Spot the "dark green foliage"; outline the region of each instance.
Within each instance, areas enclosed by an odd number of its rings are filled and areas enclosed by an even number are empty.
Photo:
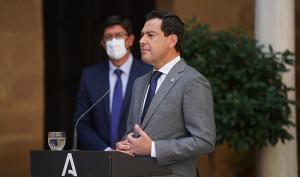
[[[267,50],[257,42],[238,30],[223,31],[215,32],[211,31],[207,25],[201,25],[194,19],[187,24],[184,40],[182,56],[186,59],[188,63],[208,78],[212,86],[214,96],[215,116],[217,127],[217,145],[227,141],[231,147],[237,150],[247,150],[253,147],[260,148],[269,144],[274,145],[279,141],[291,140],[293,138],[285,128],[295,125],[289,119],[291,111],[289,104],[295,104],[286,97],[288,92],[294,88],[288,88],[282,81],[281,74],[288,71],[287,65],[294,65],[293,55],[290,51],[278,52],[273,51],[271,46]]]

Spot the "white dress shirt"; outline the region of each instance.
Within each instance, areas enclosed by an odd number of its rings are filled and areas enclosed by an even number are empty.
[[[125,95],[128,81],[131,68],[133,61],[133,59],[132,54],[130,54],[128,59],[125,62],[120,68],[118,68],[112,64],[111,60],[109,60],[109,80],[110,98],[110,114],[112,110],[112,104],[114,89],[116,83],[117,77],[117,76],[114,71],[117,69],[123,70],[122,71],[121,78],[122,84],[123,100]],[[104,151],[111,151],[112,149],[111,147],[107,147]]]
[[[162,73],[162,75],[158,78],[157,82],[157,86],[155,92],[156,93],[161,85],[165,79],[167,75],[170,71],[175,65],[176,63],[180,61],[181,57],[179,56],[178,56],[166,64],[162,66],[159,70],[155,70],[153,71],[158,71]],[[156,157],[155,143],[156,142],[152,141],[151,150],[151,157]],[[143,103],[143,110],[144,108],[145,103],[147,95],[146,93]],[[149,87],[148,85],[147,92],[148,94]]]

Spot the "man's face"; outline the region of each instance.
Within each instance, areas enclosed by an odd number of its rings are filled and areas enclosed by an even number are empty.
[[[140,43],[140,47],[142,58],[144,62],[149,64],[154,65],[160,61],[158,60],[164,59],[164,58],[167,54],[169,50],[169,41],[168,37],[164,36],[164,34],[161,29],[162,21],[161,19],[155,18],[150,20],[149,20],[145,23],[141,33],[141,38],[139,42]]]
[[[105,43],[113,38],[120,39],[124,39],[125,41],[125,45],[126,49],[129,49],[133,44],[134,40],[134,36],[132,35],[128,35],[128,34],[124,28],[120,25],[112,25],[114,26],[110,26],[104,29],[104,31],[101,43],[104,48],[106,48]]]

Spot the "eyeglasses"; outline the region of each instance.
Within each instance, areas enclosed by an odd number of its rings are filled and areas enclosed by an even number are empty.
[[[103,40],[105,41],[109,41],[113,39],[114,38],[119,39],[123,39],[129,35],[125,33],[123,33],[119,32],[121,33],[110,34],[106,34],[103,36]]]

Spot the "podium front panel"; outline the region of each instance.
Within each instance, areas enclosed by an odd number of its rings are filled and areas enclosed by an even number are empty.
[[[31,177],[60,177],[64,176],[69,177],[69,176],[88,177],[107,177],[111,176],[110,163],[111,163],[110,159],[111,157],[109,153],[100,152],[84,151],[31,151]]]
[[[142,160],[119,152],[110,152],[88,151],[31,151],[31,177],[70,177],[74,176],[81,177],[134,177],[157,176],[169,175],[173,173],[168,169],[160,166],[153,162],[149,161]]]

